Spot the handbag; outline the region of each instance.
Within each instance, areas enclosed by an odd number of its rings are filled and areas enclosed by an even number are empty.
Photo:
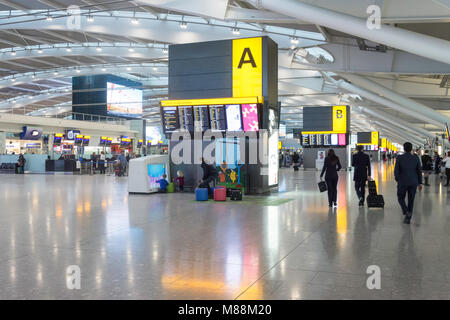
[[[320,181],[318,184],[319,190],[320,192],[324,192],[327,191],[327,185],[325,181]]]

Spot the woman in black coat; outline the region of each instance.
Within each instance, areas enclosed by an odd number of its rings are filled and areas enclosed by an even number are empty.
[[[337,172],[342,168],[339,158],[336,155],[333,149],[329,149],[327,156],[324,161],[324,165],[320,176],[321,180],[325,173],[325,180],[327,184],[328,191],[328,195],[329,207],[333,206],[337,207],[337,192],[338,176]]]

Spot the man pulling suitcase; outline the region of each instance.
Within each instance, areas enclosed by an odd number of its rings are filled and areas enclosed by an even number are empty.
[[[354,179],[356,192],[359,200],[359,206],[364,206],[365,190],[366,181],[371,180],[370,175],[371,177],[371,165],[369,156],[363,152],[363,146],[359,145],[356,148],[358,152],[352,156],[352,165],[355,169],[354,170]]]

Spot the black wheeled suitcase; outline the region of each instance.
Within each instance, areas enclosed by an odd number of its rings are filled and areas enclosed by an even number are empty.
[[[377,189],[376,182],[374,180],[370,180],[369,182],[368,180],[368,187],[369,195],[377,195]]]
[[[385,205],[384,198],[382,195],[370,195],[370,193],[367,197],[367,204],[368,208],[384,208]]]
[[[238,189],[232,189],[231,192],[230,196],[230,200],[234,201],[238,201],[242,200],[242,190]]]
[[[299,167],[295,165],[294,166],[294,171],[299,171]]]

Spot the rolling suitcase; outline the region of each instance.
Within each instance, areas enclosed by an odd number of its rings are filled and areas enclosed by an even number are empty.
[[[367,202],[368,208],[384,208],[385,204],[384,199],[382,195],[370,195],[370,193],[367,197]]]
[[[377,189],[376,182],[374,180],[370,180],[369,182],[368,180],[368,187],[369,195],[377,195]]]
[[[235,189],[231,190],[230,200],[234,201],[238,201],[242,200],[242,190],[238,189]]]
[[[384,208],[385,204],[383,195],[378,195],[377,192],[376,182],[373,180],[369,181],[368,182],[369,194],[367,197],[367,204],[368,208]]]
[[[299,171],[299,167],[296,165],[294,165],[294,171]]]

